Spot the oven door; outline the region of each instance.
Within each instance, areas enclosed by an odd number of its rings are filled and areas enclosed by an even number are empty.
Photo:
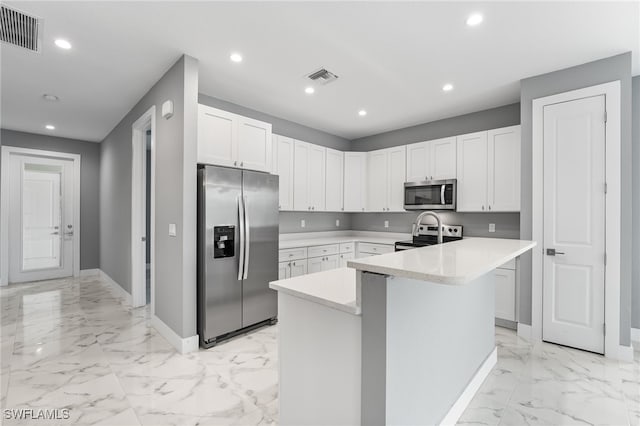
[[[407,210],[456,210],[456,179],[449,180],[432,181],[414,182],[408,182],[404,184],[404,208]]]

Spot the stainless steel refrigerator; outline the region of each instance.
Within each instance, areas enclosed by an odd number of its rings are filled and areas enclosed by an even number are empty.
[[[275,323],[277,315],[277,294],[268,287],[270,281],[277,280],[279,223],[278,216],[278,176],[258,172],[215,166],[200,166],[198,173],[198,330],[201,347],[210,347],[224,339],[267,323]]]

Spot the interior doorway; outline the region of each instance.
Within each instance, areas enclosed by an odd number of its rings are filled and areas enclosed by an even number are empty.
[[[131,284],[132,306],[137,307],[151,304],[151,314],[154,314],[155,299],[154,246],[155,208],[155,106],[153,106],[132,125],[132,169],[131,250]]]
[[[80,199],[80,155],[7,147],[2,147],[2,233],[3,237],[1,262],[2,284],[25,282],[61,278],[79,275],[80,227],[79,213]]]

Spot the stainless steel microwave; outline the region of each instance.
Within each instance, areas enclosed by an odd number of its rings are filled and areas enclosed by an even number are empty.
[[[439,180],[415,182],[406,182],[404,185],[404,206],[405,210],[456,210],[456,179],[449,179],[447,180]]]

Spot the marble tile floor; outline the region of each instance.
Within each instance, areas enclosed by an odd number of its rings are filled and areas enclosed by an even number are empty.
[[[0,408],[69,409],[70,418],[56,422],[7,420],[0,416],[0,424],[121,425],[257,425],[278,424],[277,381],[277,326],[264,328],[206,350],[180,355],[151,327],[148,308],[133,309],[125,305],[108,284],[94,276],[9,286],[0,289]],[[549,344],[530,345],[509,330],[496,328],[498,363],[461,418],[459,424],[516,425],[568,425],[573,424],[640,425],[640,352],[636,352],[635,363],[622,363],[584,352]]]

